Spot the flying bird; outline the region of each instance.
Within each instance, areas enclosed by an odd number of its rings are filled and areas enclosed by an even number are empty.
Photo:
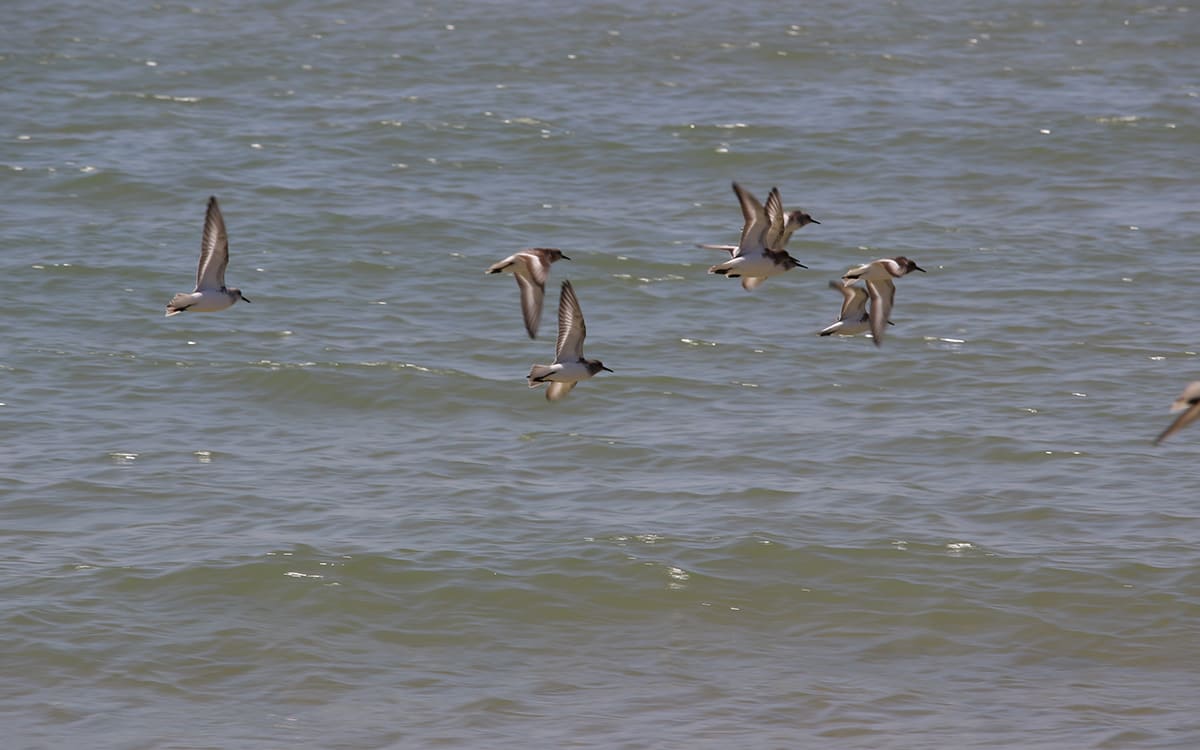
[[[744,225],[738,245],[731,253],[731,259],[711,267],[708,272],[735,278],[742,277],[742,287],[750,292],[768,278],[796,267],[807,268],[783,249],[768,246],[768,241],[782,236],[786,224],[782,216],[782,205],[777,188],[772,188],[768,201],[772,206],[770,214],[753,195],[734,182],[732,186],[741,207],[744,219]]]
[[[202,238],[201,252],[197,272],[196,286],[192,293],[177,293],[166,306],[166,316],[170,317],[188,310],[195,312],[216,312],[230,307],[239,300],[250,302],[238,288],[226,288],[225,283],[225,271],[228,264],[228,239],[225,224],[215,195],[209,199]]]
[[[586,327],[580,306],[570,281],[564,280],[561,287],[558,315],[558,333],[554,363],[550,365],[534,364],[527,377],[529,388],[536,388],[545,383],[549,383],[545,398],[552,401],[564,398],[579,381],[588,379],[602,370],[614,372],[599,360],[584,359],[583,346],[586,335]]]
[[[861,279],[865,282],[870,301],[869,321],[873,339],[876,346],[881,346],[884,328],[890,320],[895,294],[894,279],[899,278],[914,270],[924,272],[915,262],[903,256],[892,258],[883,258],[850,269],[843,275],[842,280],[848,283]]]
[[[552,248],[529,248],[520,251],[494,264],[487,269],[486,273],[495,274],[507,271],[512,273],[519,288],[522,311],[526,329],[531,339],[535,338],[540,324],[543,306],[545,283],[552,263],[561,259],[571,260],[559,250]]]
[[[870,329],[870,314],[867,310],[869,299],[869,292],[863,287],[843,280],[829,281],[828,286],[832,289],[836,290],[843,296],[843,300],[838,320],[819,332],[820,336],[839,335],[850,336],[865,332]]]

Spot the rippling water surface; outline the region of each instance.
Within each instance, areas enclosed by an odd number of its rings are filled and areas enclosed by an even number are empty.
[[[1190,4],[898,3],[544,3],[12,2],[0,35],[0,257],[6,282],[1,300],[0,632],[6,748],[767,747],[1191,748],[1200,745],[1200,428],[1151,447],[1173,397],[1199,373],[1194,262],[1198,232],[1200,9]],[[741,224],[731,180],[815,215],[789,248],[805,265],[748,293],[705,270],[721,256],[694,243],[735,241]],[[901,279],[888,340],[817,338],[841,304],[825,283],[860,261],[907,254],[929,271]],[[612,367],[553,405],[523,383],[530,363],[551,361],[558,281],[572,279],[588,322],[587,352]],[[190,289],[207,196],[220,197],[232,244],[229,280],[254,301],[217,314],[161,315],[171,294]],[[573,259],[553,266],[541,339],[525,337],[513,280],[481,273],[492,262],[528,245],[559,246]]]

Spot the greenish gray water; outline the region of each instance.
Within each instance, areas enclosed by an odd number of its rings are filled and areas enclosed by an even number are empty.
[[[1199,428],[1150,447],[1182,385],[1199,377],[1192,269],[1200,210],[1196,7],[1114,3],[1062,6],[1006,2],[897,4],[471,3],[464,7],[377,3],[12,3],[0,34],[0,258],[3,262],[0,514],[3,727],[10,748],[790,747],[1185,748],[1200,745],[1200,512],[1197,507]],[[735,241],[741,222],[730,181],[764,196],[772,185],[822,222],[797,233],[790,251],[809,267],[770,280],[752,295],[705,270],[721,256],[693,243]],[[889,340],[817,338],[841,304],[825,283],[856,263],[901,253],[930,271],[900,280]],[[557,282],[572,279],[588,322],[587,351],[612,367],[553,405],[523,383],[530,364],[550,358]],[[207,195],[220,197],[231,237],[229,280],[254,301],[217,314],[162,318],[163,304],[192,281]],[[573,260],[554,265],[541,339],[526,339],[512,279],[482,275],[488,264],[526,245],[561,246]]]

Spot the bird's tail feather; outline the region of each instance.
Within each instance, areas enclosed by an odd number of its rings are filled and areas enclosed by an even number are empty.
[[[532,367],[528,376],[529,384],[529,388],[535,388],[539,386],[544,382],[543,379],[554,372],[554,367],[547,365],[536,365],[535,363]]]

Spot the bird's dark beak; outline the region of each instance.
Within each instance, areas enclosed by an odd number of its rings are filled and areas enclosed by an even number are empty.
[[[801,268],[808,269],[809,267],[803,264],[799,263],[797,263],[797,266]]]
[[[251,300],[243,296],[241,296],[241,300],[248,303],[251,303]]]
[[[815,219],[810,217],[810,222],[813,223],[817,224],[821,224],[821,222]]]
[[[922,272],[926,272],[925,269],[922,268],[914,264],[914,270],[917,270]]]
[[[602,365],[601,368],[602,370],[607,371],[611,373],[614,372],[613,370],[607,367]]]
[[[567,256],[563,255],[560,255],[561,259],[570,260],[571,260],[571,258]]]

